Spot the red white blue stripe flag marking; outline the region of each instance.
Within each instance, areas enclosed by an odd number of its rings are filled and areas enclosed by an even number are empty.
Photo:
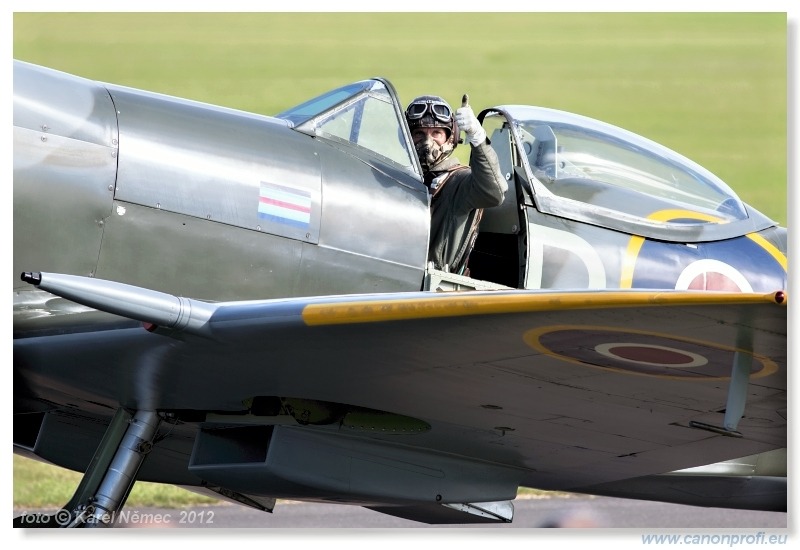
[[[311,195],[308,191],[270,183],[261,182],[259,195],[258,218],[295,226],[304,229],[308,229],[311,221]]]

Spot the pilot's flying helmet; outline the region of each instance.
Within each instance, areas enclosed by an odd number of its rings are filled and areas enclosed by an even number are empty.
[[[453,144],[454,148],[457,143],[458,128],[454,114],[450,106],[442,97],[428,95],[415,98],[408,106],[405,112],[406,118],[412,133],[415,128],[425,127],[436,128],[442,128],[447,132],[448,138]]]

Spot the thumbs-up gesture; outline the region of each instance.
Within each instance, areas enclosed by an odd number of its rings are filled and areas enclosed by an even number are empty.
[[[456,111],[455,118],[459,129],[465,132],[468,140],[474,147],[484,142],[486,138],[486,133],[480,124],[472,109],[468,104],[469,98],[465,93],[462,99],[462,106]]]

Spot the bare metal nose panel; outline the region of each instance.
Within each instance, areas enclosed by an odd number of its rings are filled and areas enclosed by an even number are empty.
[[[86,275],[94,274],[103,234],[104,222],[111,212],[116,174],[118,145],[116,114],[110,96],[103,87],[91,81],[16,61],[14,67],[14,272],[19,274],[27,266]],[[24,283],[15,280],[15,290]]]

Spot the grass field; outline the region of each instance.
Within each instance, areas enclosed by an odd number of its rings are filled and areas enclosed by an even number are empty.
[[[428,13],[335,14],[241,13],[14,13],[13,57],[95,79],[271,115],[333,87],[373,76],[386,76],[395,86],[403,102],[425,93],[441,95],[454,103],[467,91],[476,110],[499,104],[530,104],[572,111],[609,122],[656,140],[710,169],[737,191],[744,200],[782,224],[787,224],[787,20],[782,13],[565,13],[478,13],[453,15]],[[59,505],[70,498],[78,476],[15,457],[14,466],[14,507]],[[147,484],[137,484],[130,501],[142,505],[169,499],[196,498],[183,491],[165,496]]]
[[[14,483],[13,490],[13,508],[19,510],[26,510],[58,507],[67,503],[73,495],[82,475],[73,471],[49,465],[16,455],[13,458]],[[178,508],[192,505],[216,503],[216,499],[203,496],[174,486],[161,484],[137,482],[126,504],[141,507],[148,506],[171,507]]]

